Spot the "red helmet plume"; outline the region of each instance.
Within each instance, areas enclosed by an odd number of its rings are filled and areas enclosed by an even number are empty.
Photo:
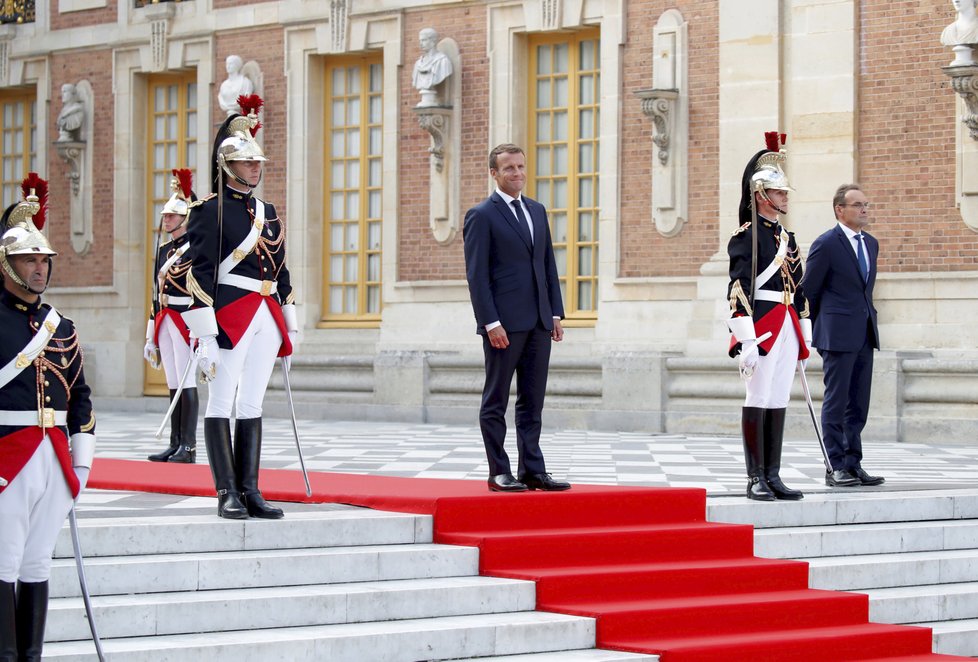
[[[172,170],[172,174],[177,178],[179,189],[185,199],[189,201],[193,193],[192,187],[193,179],[193,175],[191,169],[175,169]]]
[[[38,198],[39,210],[33,217],[33,223],[38,230],[43,229],[45,221],[45,216],[48,191],[48,182],[40,177],[37,172],[30,172],[26,178],[22,181],[21,188],[25,200],[32,193]]]

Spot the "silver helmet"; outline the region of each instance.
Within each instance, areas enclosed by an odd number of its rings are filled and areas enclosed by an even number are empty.
[[[48,186],[46,181],[42,179],[35,173],[30,173],[22,182],[23,201],[10,205],[5,211],[0,222],[0,265],[6,277],[10,277],[15,283],[29,290],[28,284],[19,277],[8,260],[9,256],[30,254],[57,255],[41,230],[45,221],[45,210]]]
[[[173,178],[170,183],[172,194],[160,211],[161,216],[167,214],[174,214],[182,216],[188,216],[191,202],[194,200],[194,194],[192,189],[193,175],[191,169],[172,169]]]
[[[250,188],[249,184],[234,173],[229,164],[234,161],[267,161],[265,154],[254,138],[261,125],[257,115],[263,104],[263,100],[257,95],[242,96],[238,97],[238,103],[244,113],[229,117],[218,132],[214,154],[217,166],[225,175]]]

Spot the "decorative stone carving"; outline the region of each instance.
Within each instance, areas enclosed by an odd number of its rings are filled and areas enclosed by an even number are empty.
[[[350,3],[346,0],[331,0],[330,5],[330,28],[331,48],[333,53],[340,53],[347,50],[348,21]]]
[[[431,137],[429,168],[430,181],[429,200],[429,224],[437,243],[448,244],[456,237],[459,227],[460,165],[458,157],[461,145],[461,91],[460,76],[451,73],[460,71],[459,48],[453,39],[445,39],[437,44],[437,51],[449,64],[441,70],[449,72],[436,85],[436,90],[422,88],[422,102],[413,108],[420,125]],[[445,96],[447,104],[425,103],[425,92],[441,91]],[[426,54],[435,49],[433,45],[426,48],[425,39],[426,30],[422,30],[422,47]]]
[[[439,92],[443,88],[442,84],[453,72],[453,65],[448,55],[438,49],[438,34],[435,29],[427,27],[420,30],[419,37],[422,54],[415,63],[412,74],[412,82],[414,86],[421,94],[421,100],[416,106],[423,107],[432,107],[440,105]]]
[[[968,128],[970,137],[978,142],[978,64],[969,66],[949,66],[943,68],[944,73],[951,78],[952,88],[965,102],[967,111],[963,116],[961,121]]]
[[[541,0],[540,5],[542,26],[544,30],[555,30],[561,27],[561,9],[563,4],[561,0]]]
[[[57,119],[58,138],[54,143],[55,150],[67,167],[65,175],[69,182],[70,188],[69,220],[71,245],[78,254],[86,254],[90,248],[94,238],[92,220],[93,213],[91,180],[92,166],[92,150],[89,145],[93,130],[93,94],[91,85],[86,79],[75,84],[67,83],[62,86],[63,107]]]
[[[244,70],[245,66],[242,57],[233,53],[226,58],[226,64],[227,78],[221,83],[218,94],[218,105],[229,115],[242,112],[237,100],[240,95],[248,96],[255,93],[256,85],[248,76]]]
[[[662,14],[654,29],[653,51],[655,55],[652,74],[654,84],[652,88],[636,90],[634,94],[641,100],[643,113],[653,121],[653,143],[656,149],[656,158],[652,165],[652,216],[657,232],[669,238],[681,232],[687,216],[687,183],[688,99],[686,65],[687,25],[678,10],[670,9]]]

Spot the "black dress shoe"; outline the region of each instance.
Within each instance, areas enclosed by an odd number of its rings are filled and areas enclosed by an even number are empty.
[[[529,490],[560,491],[567,490],[571,488],[570,482],[556,481],[547,473],[529,475],[522,476],[521,480]]]
[[[825,479],[826,486],[834,487],[848,487],[860,485],[860,480],[845,470],[836,470],[831,472],[826,472]]]
[[[488,480],[489,491],[510,492],[520,492],[527,491],[527,486],[508,473],[491,476]]]
[[[854,469],[849,471],[849,474],[859,481],[862,486],[873,486],[882,484],[885,482],[885,478],[880,476],[871,476],[860,467]]]

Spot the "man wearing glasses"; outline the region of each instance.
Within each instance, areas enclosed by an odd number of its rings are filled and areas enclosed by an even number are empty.
[[[880,347],[876,311],[873,300],[879,244],[875,238],[864,231],[869,222],[869,203],[865,194],[857,184],[846,184],[838,188],[832,201],[837,224],[814,241],[809,252],[803,283],[813,321],[813,344],[823,359],[824,395],[821,417],[823,438],[832,468],[826,475],[825,481],[828,486],[867,486],[883,484],[885,478],[870,475],[861,468],[862,453],[861,434],[868,417],[873,367],[873,352]]]

